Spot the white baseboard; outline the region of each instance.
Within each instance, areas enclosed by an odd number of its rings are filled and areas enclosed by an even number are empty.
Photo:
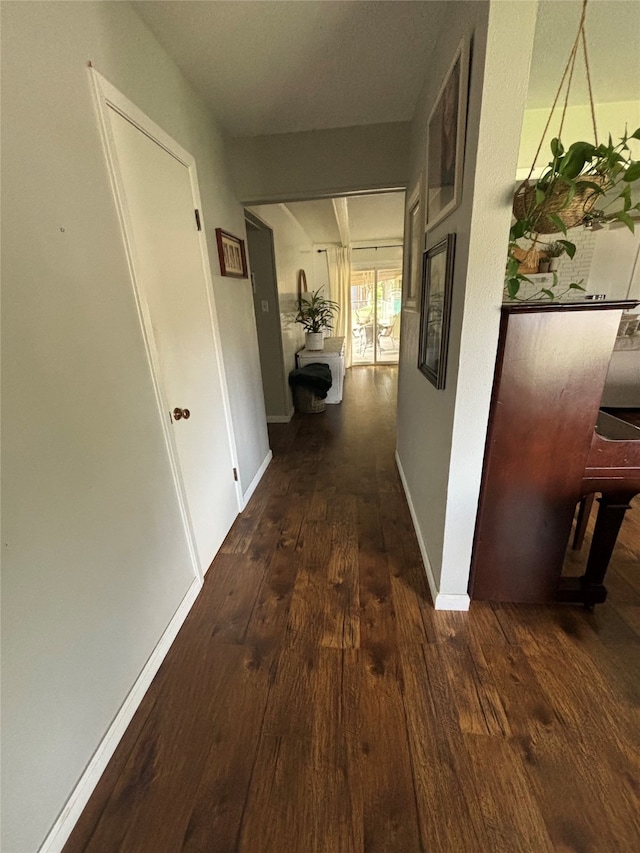
[[[395,457],[398,470],[408,505],[424,565],[425,571],[434,605],[435,610],[450,610],[465,611],[469,609],[470,601],[468,594],[454,594],[440,593],[436,583],[426,547],[418,521],[417,516],[408,485],[399,456],[396,449]]]
[[[272,459],[273,454],[271,450],[269,450],[264,460],[242,498],[242,503],[241,512],[246,507],[257,486],[262,478],[266,470]]]
[[[454,594],[438,593],[434,600],[434,609],[438,610],[461,611],[468,611],[470,606],[470,598],[468,594]]]
[[[48,835],[39,849],[39,853],[60,853],[64,846],[142,700],[201,589],[201,582],[196,577],[150,656],[100,744],[93,755],[87,767]]]
[[[266,415],[266,423],[289,423],[291,420],[295,411],[295,410],[292,406],[288,415]]]

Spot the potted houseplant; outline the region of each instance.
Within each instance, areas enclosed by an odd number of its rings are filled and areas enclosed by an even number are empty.
[[[333,319],[335,314],[339,309],[339,305],[335,302],[327,299],[320,294],[321,288],[319,289],[309,294],[303,294],[298,301],[298,309],[295,321],[302,324],[305,331],[305,347],[309,350],[322,350],[324,345],[323,329],[333,329]]]
[[[528,242],[528,251],[537,251],[540,235],[564,233],[587,220],[608,221],[619,220],[633,232],[634,225],[631,213],[640,210],[640,203],[632,201],[632,190],[640,185],[640,162],[631,158],[629,140],[640,140],[640,127],[630,135],[625,133],[615,145],[609,134],[608,142],[597,145],[583,141],[576,141],[566,149],[558,137],[551,141],[552,158],[537,181],[525,180],[518,188],[514,197],[513,210],[515,221],[511,226],[506,281],[506,289],[510,298],[516,299],[521,283],[528,280],[518,269],[522,264],[520,240]],[[556,241],[570,258],[574,257],[577,246],[567,239],[561,239]],[[552,299],[557,297],[553,290],[547,290],[545,296]]]
[[[543,250],[545,255],[549,262],[549,271],[554,273],[558,269],[560,258],[566,252],[566,248],[559,240],[546,245]]]

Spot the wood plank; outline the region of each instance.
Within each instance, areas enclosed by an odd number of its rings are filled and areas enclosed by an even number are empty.
[[[470,647],[439,644],[424,652],[433,665],[443,672],[449,684],[447,703],[454,707],[460,732],[481,735],[499,735],[510,734],[510,727],[498,692],[484,673],[477,668]]]
[[[624,853],[635,848],[640,834],[640,827],[635,816],[635,826],[619,821],[612,815],[608,804],[610,796],[617,796],[617,791],[599,788],[599,780],[590,775],[585,776],[585,756],[576,753],[570,731],[552,731],[534,738],[523,738],[518,740],[521,762],[532,792],[539,805],[554,850],[567,851],[598,851],[604,849],[613,853]],[[597,763],[598,757],[591,753],[590,763]]]
[[[464,850],[490,850],[482,828],[472,820],[470,799],[465,778],[457,772],[454,760],[455,751],[464,748],[464,743],[453,733],[457,725],[454,704],[437,700],[437,693],[444,691],[449,698],[449,688],[434,678],[435,670],[427,663],[422,645],[413,644],[404,650],[402,658],[404,679],[404,708],[407,725],[420,829],[424,851],[436,850],[440,853],[457,853]],[[448,718],[448,725],[442,722]]]
[[[231,850],[236,849],[252,776],[267,701],[275,667],[271,656],[264,657],[261,648],[245,646],[241,657],[235,659],[233,667],[223,672],[216,686],[217,700],[213,707],[207,733],[207,740],[201,744],[206,753],[199,782],[193,793],[189,818],[180,850],[184,853],[203,853],[212,849],[213,839],[217,850]]]
[[[243,822],[239,851],[279,851],[283,850],[352,851],[362,849],[362,825],[361,812],[356,804],[349,771],[347,742],[351,735],[350,722],[354,713],[356,698],[349,674],[344,673],[345,658],[342,650],[308,646],[305,650],[295,648],[282,651],[270,696]]]
[[[472,805],[472,821],[481,827],[488,840],[488,846],[483,849],[508,853],[554,853],[555,849],[548,832],[540,806],[533,793],[516,745],[508,740],[479,736],[467,735],[464,739],[464,748],[460,754],[465,757],[464,766],[465,777]]]
[[[376,649],[346,650],[344,654],[356,692],[356,702],[346,710],[350,713],[346,726],[353,735],[349,742],[350,775],[353,789],[352,798],[359,797],[363,826],[364,849],[368,853],[422,850],[408,737],[404,713],[404,706],[400,688],[401,672],[397,655],[381,646]]]
[[[329,762],[321,762],[308,741],[268,736],[261,740],[250,794],[238,846],[231,849],[244,853],[282,853],[286,851],[309,851],[313,853],[349,853],[364,849],[359,836],[360,828],[354,819],[356,814],[352,807],[349,786],[346,781],[346,769]]]

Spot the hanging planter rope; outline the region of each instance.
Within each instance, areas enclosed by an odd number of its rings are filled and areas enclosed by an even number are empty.
[[[618,221],[634,231],[633,219],[640,210],[640,203],[632,198],[632,192],[640,183],[640,161],[632,160],[630,140],[640,140],[640,127],[629,135],[626,129],[616,145],[609,133],[608,141],[599,144],[585,30],[587,0],[583,0],[578,30],[528,176],[516,190],[513,203],[515,222],[511,225],[505,287],[508,298],[517,300],[522,282],[534,283],[527,276],[536,271],[548,248],[540,240],[541,235],[567,233],[568,229],[585,223]],[[594,143],[582,140],[574,142],[565,150],[561,139],[579,48],[583,54],[593,129]],[[551,142],[551,159],[538,180],[531,180],[539,154],[566,82],[566,88],[558,134]],[[553,272],[553,283],[526,299],[555,299],[573,290],[583,290],[582,281],[570,283],[562,293],[557,292],[558,276]],[[567,256],[573,260],[577,247],[569,239],[557,239]],[[531,242],[525,249],[518,242],[523,238]]]
[[[560,177],[553,178],[545,187],[544,178],[532,184],[531,179],[534,169],[566,80],[567,84],[557,138],[551,143],[555,162],[564,152],[553,145],[560,141],[569,100],[577,56],[581,43],[587,82],[595,146],[599,146],[585,30],[585,19],[588,0],[584,0],[577,33],[527,178],[520,184],[514,196],[513,211],[517,220],[528,220],[531,231],[541,234],[553,234],[578,225],[584,220],[585,214],[592,210],[597,199],[606,188],[607,180],[601,176],[594,175],[575,181],[573,186]],[[579,162],[580,152],[576,152],[576,163],[579,167],[576,175],[568,174],[572,179],[577,177],[585,161]]]

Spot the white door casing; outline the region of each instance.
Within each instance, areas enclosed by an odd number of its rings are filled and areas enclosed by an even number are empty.
[[[238,466],[204,229],[197,230],[195,210],[200,211],[200,223],[204,228],[194,159],[92,68],[98,111],[139,313],[166,442],[196,574],[202,578],[241,507],[242,495],[232,473]],[[172,417],[173,408],[190,409],[190,418],[177,420]]]

